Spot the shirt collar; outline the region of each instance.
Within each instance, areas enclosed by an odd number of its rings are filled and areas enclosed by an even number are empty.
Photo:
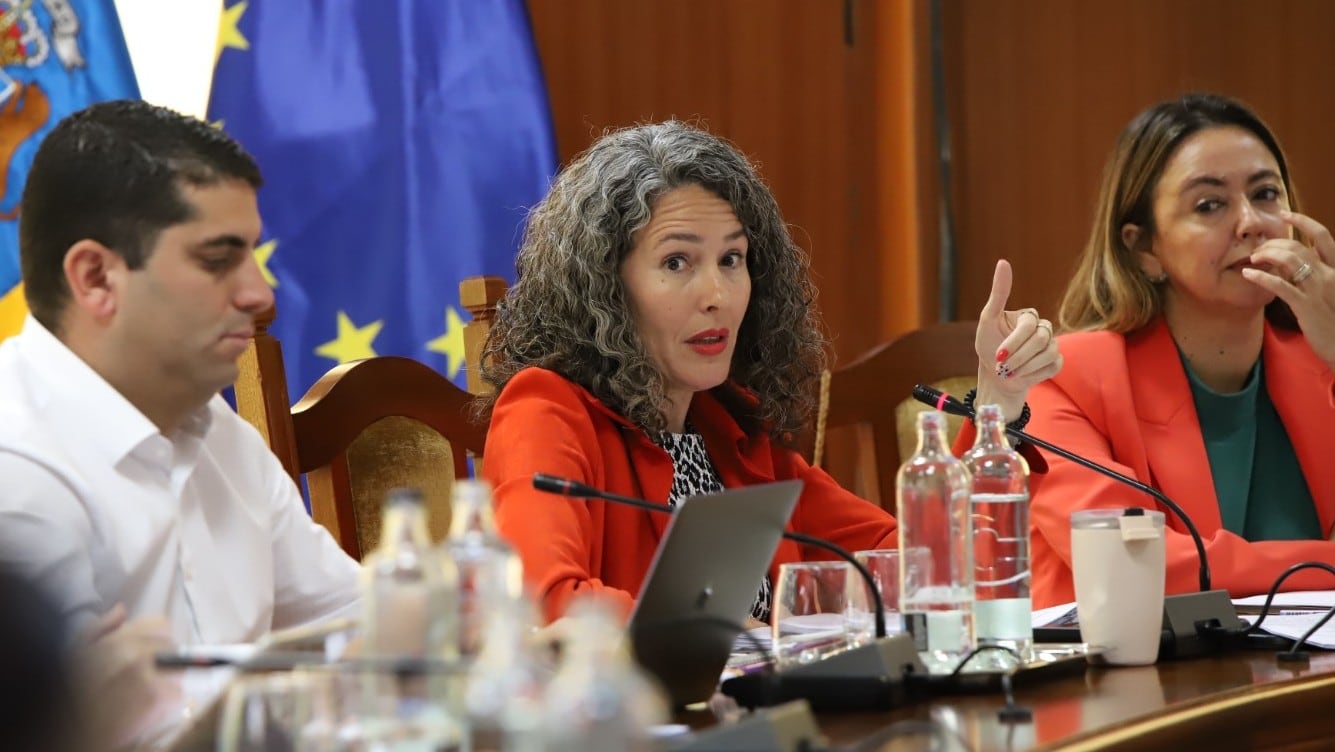
[[[53,418],[59,426],[77,427],[77,432],[71,431],[70,442],[78,441],[114,466],[154,436],[163,436],[155,424],[81,358],[29,314],[16,339],[23,359],[32,366],[28,389],[37,403],[33,406]],[[188,415],[177,433],[201,439],[211,424],[211,416],[207,404]]]
[[[692,432],[703,434],[708,442],[713,439],[741,446],[751,438],[739,425],[715,393],[720,390],[728,389],[740,399],[753,405],[759,402],[754,396],[730,381],[712,390],[695,393],[688,411],[687,420]],[[562,375],[575,387],[580,398],[592,409],[605,415],[616,423],[644,434],[638,426],[606,404],[584,387]],[[645,434],[651,443],[655,442]]]

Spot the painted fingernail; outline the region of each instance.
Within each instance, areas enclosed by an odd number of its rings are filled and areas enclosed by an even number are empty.
[[[1009,356],[1009,351],[1003,348],[997,351],[996,356],[996,360],[999,362],[1004,362]]]
[[[1004,363],[999,363],[996,368],[996,372],[999,377],[1005,378],[1009,378],[1011,374],[1010,368]]]

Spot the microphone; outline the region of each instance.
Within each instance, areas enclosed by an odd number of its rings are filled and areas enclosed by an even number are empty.
[[[911,638],[906,634],[886,637],[883,600],[870,572],[845,549],[821,538],[784,530],[783,538],[831,552],[852,566],[862,578],[870,595],[874,612],[876,638],[872,643],[838,653],[816,662],[787,669],[777,675],[749,674],[726,680],[720,689],[741,704],[750,707],[768,706],[799,699],[806,699],[814,710],[850,710],[885,709],[901,703],[905,697],[903,678],[905,673],[926,673]],[[569,479],[538,473],[533,476],[534,489],[567,497],[597,499],[670,515],[676,512],[672,506],[612,493]]]
[[[1239,618],[1227,591],[1212,589],[1210,568],[1203,538],[1185,510],[1166,495],[1149,485],[1020,430],[1006,425],[1005,432],[1016,440],[1033,445],[1129,486],[1150,496],[1172,512],[1183,524],[1194,543],[1199,561],[1198,577],[1200,592],[1166,596],[1165,601],[1164,629],[1161,639],[1159,658],[1163,659],[1204,654],[1222,637],[1246,626]],[[919,401],[950,414],[975,419],[974,411],[951,396],[928,385],[918,384],[913,389],[912,396]]]

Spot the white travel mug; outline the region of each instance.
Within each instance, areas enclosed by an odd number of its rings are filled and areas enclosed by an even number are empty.
[[[1163,618],[1166,568],[1165,564],[1164,513],[1134,507],[1125,509],[1097,509],[1074,512],[1071,517],[1072,569],[1081,636],[1086,643],[1103,649],[1102,662],[1114,665],[1151,665],[1157,660]]]

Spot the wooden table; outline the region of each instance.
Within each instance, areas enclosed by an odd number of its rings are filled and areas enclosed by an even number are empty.
[[[996,718],[1003,701],[999,694],[942,697],[892,711],[877,713],[819,714],[816,719],[832,746],[874,750],[1122,750],[1141,752],[1156,750],[1335,750],[1335,653],[1313,653],[1310,665],[1278,664],[1273,651],[1243,651],[1220,656],[1164,663],[1145,668],[1091,668],[1083,673],[1015,689],[1016,702],[1033,710],[1033,722],[1007,725]],[[898,723],[900,729],[925,728],[929,723],[939,731],[937,747],[927,733],[899,736],[884,744],[874,743],[886,728]],[[682,719],[698,726],[702,720],[697,716]]]

